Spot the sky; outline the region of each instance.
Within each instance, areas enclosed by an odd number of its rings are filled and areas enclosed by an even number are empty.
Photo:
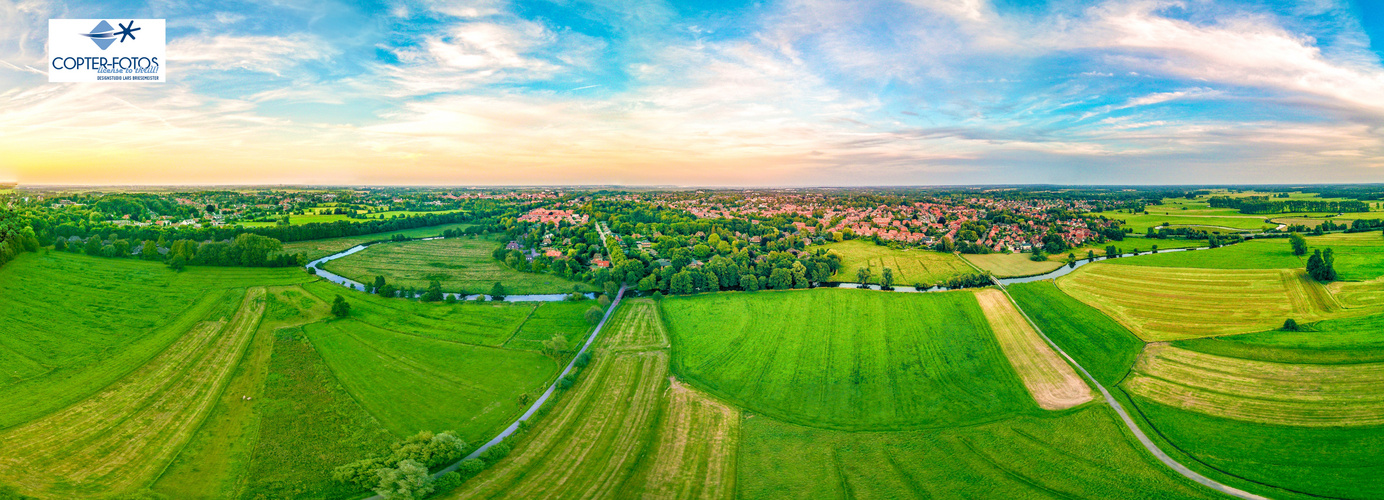
[[[30,184],[241,184],[847,186],[986,184],[1223,184],[1384,182],[1384,1],[1053,1],[978,0],[592,1],[272,0],[241,2],[0,0],[0,179]],[[56,18],[167,19],[166,83],[47,83],[47,20]]]

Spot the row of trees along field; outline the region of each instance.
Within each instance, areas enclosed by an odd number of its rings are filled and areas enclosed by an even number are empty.
[[[1209,205],[1214,208],[1233,208],[1244,214],[1271,214],[1289,212],[1368,212],[1370,208],[1370,203],[1355,200],[1332,201],[1318,200],[1272,199],[1267,196],[1251,196],[1241,197],[1213,196],[1208,199]]]
[[[91,236],[85,240],[57,238],[54,243],[54,250],[113,258],[137,258],[143,260],[167,262],[170,267],[179,270],[188,265],[264,267],[293,267],[306,263],[303,254],[281,254],[282,244],[278,240],[255,234],[243,233],[231,240],[199,242],[184,239],[170,242],[165,239],[136,241],[120,239],[113,233],[105,239],[99,235]]]

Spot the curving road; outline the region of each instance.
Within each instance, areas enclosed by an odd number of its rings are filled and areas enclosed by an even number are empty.
[[[1256,500],[1268,500],[1267,498],[1226,485],[1204,476],[1179,463],[1157,447],[1137,425],[1116,399],[1077,362],[1049,338],[1012,297],[1003,284],[995,279],[995,283],[1045,341],[1083,374],[1098,390],[1144,447],[1164,464],[1185,477],[1210,488],[1238,498]]]

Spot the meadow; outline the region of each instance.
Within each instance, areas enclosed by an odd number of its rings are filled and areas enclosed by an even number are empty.
[[[796,425],[758,416],[743,421],[738,477],[740,499],[819,498],[891,499],[896,498],[1119,498],[1124,499],[1217,498],[1211,490],[1195,485],[1158,463],[1131,438],[1107,406],[1088,406],[1043,416],[1026,415],[979,425],[901,432],[847,432]]]
[[[740,413],[669,380],[667,344],[660,337],[661,323],[653,301],[637,299],[620,307],[597,341],[594,361],[585,369],[576,385],[561,394],[557,402],[523,435],[509,457],[462,485],[449,498],[727,498],[734,490],[734,460]]]
[[[1384,363],[1335,365],[1286,364],[1226,357],[1155,344],[1147,347],[1136,364],[1134,374],[1122,384],[1129,393],[1161,404],[1187,409],[1214,416],[1267,424],[1320,427],[1384,426]]]
[[[1200,229],[1208,232],[1226,234],[1241,232],[1256,232],[1277,227],[1277,223],[1267,222],[1273,215],[1244,215],[1233,209],[1203,209],[1197,213],[1191,210],[1183,211],[1179,208],[1175,210],[1166,210],[1159,206],[1148,206],[1148,214],[1134,214],[1123,212],[1093,212],[1092,216],[1102,216],[1112,219],[1125,221],[1125,226],[1131,228],[1135,234],[1144,234],[1149,227],[1158,228],[1163,227],[1165,223],[1171,228],[1187,227]]]
[[[1323,287],[1300,270],[1278,269],[1200,269],[1119,265],[1102,262],[1087,265],[1056,281],[1061,290],[1109,315],[1146,341],[1162,341],[1268,330],[1281,325],[1288,318],[1308,322],[1327,318],[1341,309]]]
[[[1288,331],[1280,329],[1245,334],[1172,342],[1173,346],[1206,353],[1245,359],[1285,363],[1303,363],[1321,365],[1384,362],[1384,337],[1378,334],[1384,330],[1384,314],[1371,315],[1331,319],[1302,325],[1300,331]]]
[[[0,481],[31,491],[60,496],[132,491],[152,481],[192,436],[217,399],[265,311],[265,289],[256,287],[247,290],[232,316],[204,319],[155,357],[102,390],[66,408],[4,431],[0,436],[3,447],[0,460]]]
[[[1063,292],[1050,280],[1010,285],[1007,290],[1017,303],[1049,338],[1071,356],[1101,384],[1114,385],[1123,379],[1132,367],[1145,344],[1127,329],[1098,310],[1075,299]]]
[[[1152,436],[1164,442],[1159,446],[1185,465],[1228,484],[1277,499],[1337,498],[1360,499],[1384,497],[1384,455],[1378,452],[1384,445],[1384,427],[1310,427],[1279,425],[1231,419],[1165,405],[1136,396],[1132,398],[1137,414],[1147,419],[1156,431]]]
[[[878,283],[884,268],[893,269],[895,284],[911,286],[918,283],[936,284],[956,275],[971,272],[970,268],[964,261],[952,254],[920,249],[897,250],[868,241],[857,239],[827,244],[821,247],[839,253],[842,258],[841,267],[829,280],[844,282],[856,282],[858,269],[865,268],[870,269],[873,283]]]
[[[502,283],[508,294],[568,293],[575,289],[595,291],[594,285],[570,281],[552,274],[542,274],[519,272],[494,259],[491,253],[502,243],[482,238],[448,238],[450,239],[377,244],[355,254],[323,264],[323,269],[363,283],[373,282],[375,276],[384,276],[389,283],[405,288],[425,289],[431,281],[438,281],[446,292],[487,293],[496,282]]]
[[[751,412],[790,422],[849,430],[899,429],[987,422],[1018,412],[1039,411],[1008,362],[975,299],[970,291],[920,294],[896,294],[846,289],[816,289],[804,291],[717,294],[666,298],[661,305],[673,343],[673,368],[680,379]]]
[[[1127,266],[1165,267],[1212,269],[1278,269],[1301,268],[1305,267],[1306,257],[1293,255],[1288,240],[1283,238],[1276,239],[1257,239],[1213,249],[1143,255],[1110,260],[1111,264]]]
[[[289,215],[289,221],[291,225],[302,225],[312,223],[329,223],[342,221],[353,222],[420,215],[437,215],[458,212],[462,210],[447,210],[423,212],[419,211],[406,211],[401,210],[362,214],[363,218],[353,218],[344,214],[317,213],[315,212],[301,215],[295,214]],[[276,220],[262,222],[248,221],[242,221],[234,223],[249,228],[258,227],[272,227],[278,224],[277,219],[282,218],[282,214],[271,217]]]
[[[1034,261],[1030,258],[1031,254],[1021,253],[994,253],[990,254],[963,254],[962,258],[984,271],[1001,278],[1031,276],[1048,273],[1062,266],[1062,262],[1052,260]]]
[[[311,240],[283,243],[283,249],[284,253],[303,253],[309,261],[337,253],[368,242],[388,240],[397,235],[408,238],[425,238],[441,236],[445,230],[461,230],[472,226],[466,223],[454,223],[434,226],[430,226],[394,231],[355,236]]]
[[[1007,358],[1038,405],[1046,410],[1059,410],[1069,408],[1093,400],[1093,394],[1083,378],[1044,341],[1002,291],[988,288],[976,291],[975,296]]]

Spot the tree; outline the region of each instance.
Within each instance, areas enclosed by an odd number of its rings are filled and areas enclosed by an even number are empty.
[[[659,291],[655,290],[650,296],[652,300],[657,301],[661,301],[663,298],[663,294]]]
[[[1114,258],[1118,257],[1119,253],[1117,248],[1113,245],[1108,245],[1105,250],[1105,254],[1107,259]]]
[[[339,294],[335,296],[331,311],[333,315],[339,318],[346,317],[350,311],[350,304]]]
[[[543,350],[545,354],[557,359],[571,350],[571,346],[566,337],[559,335],[555,335],[550,339],[542,342]]]
[[[1307,243],[1305,238],[1301,235],[1297,233],[1292,233],[1289,237],[1289,241],[1294,255],[1301,256],[1307,254]]]
[[[1313,255],[1309,258],[1306,264],[1306,272],[1314,279],[1321,282],[1327,282],[1334,281],[1336,277],[1336,273],[1334,269],[1334,250],[1327,248],[1324,254],[1320,249],[1314,251]]]
[[[376,472],[380,480],[374,491],[387,500],[412,500],[425,498],[433,489],[427,467],[413,460],[404,460],[399,462],[395,468],[378,469]]]
[[[500,282],[496,282],[491,289],[489,294],[492,301],[503,301],[506,295],[506,290]]]
[[[587,322],[593,325],[598,324],[604,315],[603,311],[597,306],[593,306],[585,312],[584,316]]]
[[[100,256],[103,246],[102,240],[100,236],[92,236],[85,242],[84,249],[85,254],[93,256]]]
[[[872,274],[869,268],[863,267],[858,269],[856,274],[857,282],[861,284],[865,284],[869,282]]]
[[[1088,251],[1087,258],[1090,262],[1095,260],[1095,256],[1094,251],[1095,250],[1091,249],[1089,250]]]
[[[739,279],[739,286],[745,291],[751,292],[759,290],[759,282],[758,277],[753,274],[747,274],[742,274]]]
[[[807,288],[810,284],[807,278],[807,270],[801,261],[795,261],[791,269],[793,284],[792,286],[796,288]]]
[[[884,268],[882,272],[881,283],[881,287],[885,289],[891,289],[894,282],[894,274],[891,268]]]
[[[428,302],[434,302],[442,300],[444,295],[441,289],[439,281],[431,280],[428,289],[422,296],[422,300]]]
[[[152,240],[145,240],[141,246],[141,253],[140,258],[143,260],[157,260],[160,256],[156,242]]]
[[[788,289],[792,287],[793,283],[793,276],[791,271],[786,268],[775,268],[770,275],[769,280],[770,287],[777,290]]]
[[[1282,329],[1288,331],[1298,331],[1299,327],[1295,320],[1290,318],[1291,319],[1286,319],[1283,325]]]
[[[672,276],[670,283],[670,292],[674,294],[689,294],[695,292],[695,287],[691,273],[687,269],[683,269]]]
[[[186,266],[187,260],[183,255],[177,255],[169,260],[168,265],[169,268],[175,271],[180,271],[184,270]]]

